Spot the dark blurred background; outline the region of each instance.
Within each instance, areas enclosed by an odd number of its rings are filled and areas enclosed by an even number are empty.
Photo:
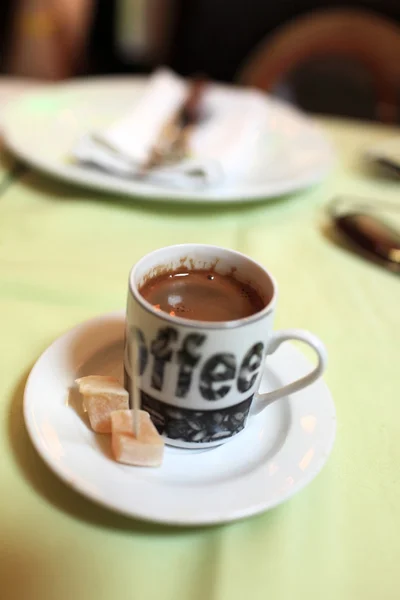
[[[159,64],[167,64],[184,76],[200,72],[214,79],[229,82],[237,80],[243,67],[263,40],[267,40],[290,23],[308,15],[315,15],[315,19],[325,11],[333,9],[355,9],[367,11],[368,18],[383,17],[391,22],[400,32],[400,0],[361,0],[353,2],[341,2],[333,0],[294,0],[271,3],[264,0],[167,0],[147,0],[148,10],[153,13],[149,20],[153,25],[153,49],[142,54],[122,52],[116,29],[118,2],[134,2],[139,0],[98,0],[91,5],[90,23],[85,34],[85,41],[76,63],[60,73],[49,71],[52,79],[75,75],[148,72]],[[307,110],[367,118],[380,118],[392,120],[398,106],[399,93],[397,75],[379,73],[378,59],[372,55],[381,41],[366,34],[360,60],[357,52],[340,55],[332,45],[325,50],[314,52],[299,64],[293,66],[280,81],[269,81],[268,90],[287,98]],[[0,68],[3,73],[36,76],[25,66],[13,67],[9,57],[19,32],[15,25],[17,11],[32,10],[35,0],[20,0],[0,0]],[[393,57],[383,59],[387,65],[400,62],[400,56],[393,45]],[[47,0],[36,0],[42,8]],[[377,94],[381,96],[379,100],[381,106],[377,109]]]
[[[350,2],[342,2],[333,0],[282,0],[278,2],[267,2],[263,0],[189,0],[191,1],[180,0],[180,11],[173,54],[173,64],[181,73],[188,74],[194,70],[204,70],[217,79],[228,81],[232,80],[238,67],[244,59],[263,38],[292,19],[319,9],[336,8],[360,8],[372,10],[378,14],[388,17],[400,25],[400,0],[370,0]]]

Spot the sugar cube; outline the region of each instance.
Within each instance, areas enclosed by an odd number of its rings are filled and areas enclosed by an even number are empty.
[[[153,424],[148,413],[142,410],[138,411],[139,417],[139,437],[135,438],[133,426],[134,411],[130,410],[118,410],[111,413],[112,437],[112,448],[115,459],[120,462],[133,465],[152,467],[160,466],[163,460],[164,446],[164,441]]]
[[[91,426],[94,431],[100,433],[111,433],[111,420],[110,416],[113,411],[125,409],[129,409],[129,394],[114,377],[104,376],[87,376],[76,380],[80,392],[83,396],[83,405],[88,414]]]

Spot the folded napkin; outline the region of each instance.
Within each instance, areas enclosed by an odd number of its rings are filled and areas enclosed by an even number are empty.
[[[202,96],[200,110],[202,117],[191,129],[187,139],[188,157],[175,163],[144,169],[166,123],[172,120],[184,103],[189,90],[188,83],[173,73],[164,69],[158,71],[150,77],[142,96],[131,112],[103,130],[89,133],[79,140],[73,150],[73,156],[79,163],[92,165],[121,177],[145,179],[154,183],[190,190],[219,185],[242,176],[252,162],[259,138],[266,125],[268,114],[266,101],[262,93],[254,90],[243,90],[220,86],[208,86]]]

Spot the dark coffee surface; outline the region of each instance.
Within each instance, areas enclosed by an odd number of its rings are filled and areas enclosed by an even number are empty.
[[[144,284],[140,289],[141,295],[156,308],[172,315],[198,321],[228,321],[247,317],[263,309],[265,304],[256,291],[250,285],[239,282],[233,275],[222,275],[210,270],[190,270],[158,275]]]

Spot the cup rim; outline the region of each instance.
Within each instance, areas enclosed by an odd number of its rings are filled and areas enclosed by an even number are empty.
[[[162,247],[152,251],[141,257],[130,270],[129,279],[129,291],[140,305],[144,309],[151,314],[173,325],[178,325],[194,329],[232,329],[251,324],[263,319],[273,311],[275,305],[277,294],[277,282],[270,272],[259,262],[241,252],[228,248],[209,244],[193,243],[185,244],[174,244]],[[140,293],[138,287],[135,283],[135,275],[142,262],[155,254],[171,248],[180,249],[193,250],[199,248],[203,248],[216,251],[222,250],[238,257],[243,258],[262,270],[269,279],[272,285],[273,293],[271,298],[267,305],[261,310],[249,316],[234,320],[226,321],[199,321],[177,316],[172,316],[165,312],[161,311],[156,311],[153,307]]]

